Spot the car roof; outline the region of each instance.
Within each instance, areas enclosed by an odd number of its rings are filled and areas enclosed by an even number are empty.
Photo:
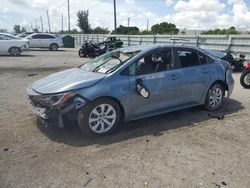
[[[124,47],[120,49],[119,50],[123,53],[130,53],[142,51],[146,53],[146,52],[154,50],[160,48],[179,48],[177,47],[188,48],[197,50],[201,50],[201,48],[198,48],[194,46],[185,45],[181,44],[152,44],[150,45],[140,45],[134,46]]]
[[[9,33],[0,33],[0,35],[4,35],[12,37],[19,39],[20,38]]]
[[[52,36],[56,35],[52,33],[35,33],[31,34],[28,36],[38,35],[36,34],[43,35],[54,35]]]

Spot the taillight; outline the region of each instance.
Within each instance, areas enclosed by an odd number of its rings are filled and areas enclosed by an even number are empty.
[[[245,64],[245,68],[249,69],[250,67],[250,61],[249,61]]]

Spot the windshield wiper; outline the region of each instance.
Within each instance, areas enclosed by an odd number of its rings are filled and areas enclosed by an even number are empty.
[[[106,64],[109,60],[108,60],[103,63],[99,65],[95,68],[91,71],[93,72],[96,72],[102,65]]]
[[[120,62],[120,63],[109,69],[104,73],[107,74],[116,69],[124,63],[125,62]]]

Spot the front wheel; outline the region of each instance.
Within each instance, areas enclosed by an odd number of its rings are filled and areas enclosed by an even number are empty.
[[[11,47],[9,50],[10,55],[13,56],[19,56],[21,52],[20,48],[16,47]]]
[[[217,110],[221,107],[223,100],[224,96],[224,92],[225,92],[223,87],[219,84],[217,83],[215,84],[214,84],[209,88],[206,98],[204,106],[206,110],[213,111]]]
[[[78,113],[78,122],[79,126],[83,132],[85,134],[89,136],[100,136],[109,134],[113,132],[119,124],[120,120],[121,114],[119,106],[114,100],[107,98],[101,98],[89,103],[88,105],[81,109]]]
[[[247,89],[250,89],[250,70],[248,69],[249,70],[245,70],[242,74],[240,78],[240,82],[243,87]]]

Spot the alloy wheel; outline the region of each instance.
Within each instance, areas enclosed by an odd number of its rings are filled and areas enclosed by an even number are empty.
[[[90,112],[89,119],[89,126],[92,131],[96,133],[104,133],[108,131],[114,126],[117,116],[114,107],[109,104],[101,104],[97,106]]]
[[[220,105],[221,102],[223,97],[223,91],[218,87],[216,87],[212,89],[209,97],[209,105],[213,108],[218,107],[216,106]]]
[[[249,86],[250,86],[250,71],[249,73],[245,75],[244,79],[244,83]]]

